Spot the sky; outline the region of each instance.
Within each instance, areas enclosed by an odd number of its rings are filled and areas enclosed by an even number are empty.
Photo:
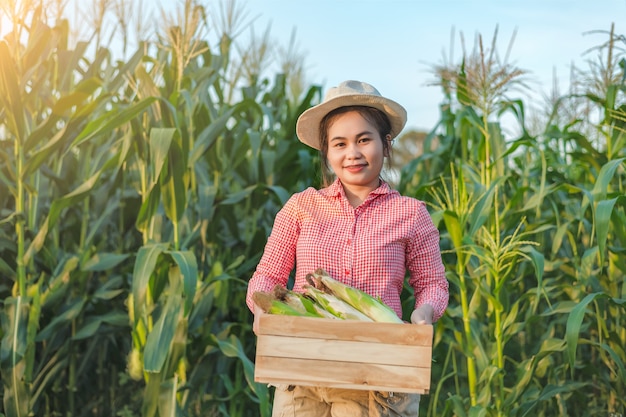
[[[608,32],[614,22],[616,35],[626,35],[626,0],[235,0],[253,21],[254,32],[260,36],[269,25],[272,40],[286,47],[295,30],[297,50],[304,55],[307,81],[327,89],[349,79],[364,81],[373,85],[384,95],[400,103],[408,110],[407,129],[431,130],[439,119],[439,107],[443,99],[440,87],[431,85],[434,80],[432,67],[446,63],[458,64],[462,55],[461,35],[469,52],[473,49],[476,37],[480,35],[485,45],[490,46],[497,29],[497,51],[503,59],[512,41],[512,48],[507,62],[528,72],[531,100],[539,100],[550,92],[556,75],[561,92],[566,91],[569,84],[571,67],[587,68],[587,60],[595,60],[597,52],[585,53],[608,40]],[[183,0],[143,0],[145,5],[175,9]],[[217,7],[221,0],[198,0],[204,5]],[[626,50],[626,40],[618,45]],[[84,2],[88,0],[67,0]]]
[[[434,79],[431,67],[448,62],[459,63],[462,55],[461,34],[465,39],[466,50],[471,51],[479,34],[485,45],[490,46],[497,28],[497,50],[503,60],[512,41],[508,62],[526,70],[535,99],[550,92],[556,74],[560,88],[566,90],[569,85],[571,65],[587,69],[587,61],[597,57],[597,52],[585,53],[590,49],[607,41],[612,22],[618,35],[626,35],[626,0],[355,0],[249,0],[243,2],[252,16],[258,16],[254,27],[270,24],[272,36],[286,45],[294,29],[299,50],[305,55],[308,81],[322,86],[324,91],[348,79],[364,81],[373,85],[384,95],[397,101],[408,110],[407,128],[430,130],[439,119],[439,106],[444,98],[439,87],[430,85]]]

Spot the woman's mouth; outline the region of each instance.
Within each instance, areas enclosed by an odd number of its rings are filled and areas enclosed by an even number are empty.
[[[368,165],[364,164],[359,164],[357,165],[352,165],[344,167],[344,169],[352,173],[356,173],[362,171]]]

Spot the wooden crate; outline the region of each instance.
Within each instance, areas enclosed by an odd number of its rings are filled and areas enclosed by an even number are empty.
[[[374,323],[357,321],[264,314],[260,317],[255,366],[255,381],[277,385],[284,384],[427,394],[430,388],[433,330],[432,325],[424,325],[389,323]]]

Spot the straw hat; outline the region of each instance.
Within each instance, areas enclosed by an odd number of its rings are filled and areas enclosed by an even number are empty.
[[[328,113],[338,108],[346,106],[366,106],[379,109],[388,116],[391,126],[391,138],[396,137],[406,124],[407,117],[405,108],[394,101],[384,97],[371,85],[360,81],[348,80],[328,90],[322,103],[306,110],[299,117],[296,124],[296,132],[300,141],[311,147],[319,150],[320,122]]]

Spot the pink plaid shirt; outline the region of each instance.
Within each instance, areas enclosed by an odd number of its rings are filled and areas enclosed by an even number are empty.
[[[434,320],[441,318],[448,303],[448,283],[445,277],[439,246],[439,234],[430,217],[424,203],[413,198],[402,196],[385,182],[371,192],[365,201],[356,209],[350,205],[340,181],[336,180],[331,186],[320,190],[309,188],[302,192],[294,194],[278,213],[262,257],[249,283],[246,301],[249,308],[253,311],[252,294],[257,291],[271,291],[276,284],[286,286],[295,264],[294,290],[302,292],[306,274],[322,267],[334,278],[381,299],[402,318],[402,310],[400,297],[407,269],[409,273],[409,284],[414,290],[416,307],[428,303],[434,307]]]

